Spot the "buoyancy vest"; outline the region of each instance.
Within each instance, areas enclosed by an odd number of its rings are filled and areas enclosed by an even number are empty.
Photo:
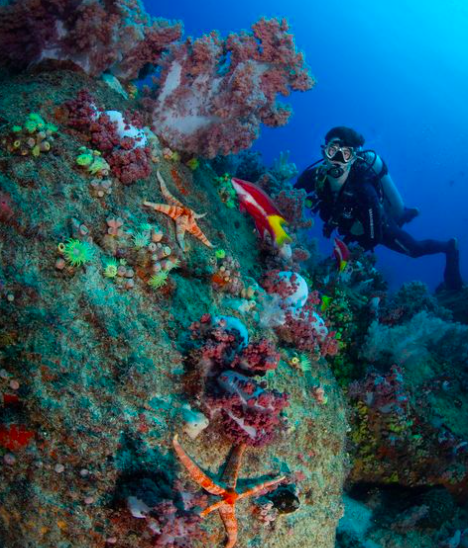
[[[373,168],[378,155],[373,151],[366,151],[361,153],[357,160],[352,165],[346,181],[337,192],[332,190],[325,165],[310,166],[299,179],[298,184],[307,190],[312,191],[311,202],[312,211],[319,214],[325,225],[325,232],[330,233],[336,228],[346,241],[356,241],[366,248],[372,248],[380,241],[384,214],[383,205],[384,195],[381,180],[389,171],[382,159],[382,169],[377,174]],[[357,222],[361,224],[363,233],[358,235],[352,233],[351,229]],[[306,184],[301,184],[301,178]]]

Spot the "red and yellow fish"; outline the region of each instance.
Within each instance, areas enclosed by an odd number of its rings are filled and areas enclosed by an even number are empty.
[[[344,242],[338,238],[334,238],[334,244],[333,255],[336,261],[339,273],[343,272],[347,264],[350,257],[350,252],[348,248]]]
[[[247,211],[252,217],[255,223],[257,230],[263,239],[268,233],[274,242],[280,247],[292,239],[285,231],[283,226],[288,224],[271,199],[263,190],[253,183],[236,178],[232,178],[231,182],[238,196],[241,210]]]

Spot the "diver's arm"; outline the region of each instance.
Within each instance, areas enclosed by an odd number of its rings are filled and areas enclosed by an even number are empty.
[[[404,211],[404,205],[402,197],[389,173],[388,173],[382,177],[381,182],[385,198],[387,200],[389,207],[389,213],[394,219],[398,220],[402,215]]]
[[[389,173],[387,168],[384,162],[376,153],[373,159],[371,170],[372,169],[376,175],[380,176],[383,191],[386,202],[385,206],[388,214],[396,220],[400,219],[404,211],[404,203],[402,197]]]

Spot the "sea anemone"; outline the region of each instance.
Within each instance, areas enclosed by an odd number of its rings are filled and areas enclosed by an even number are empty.
[[[94,257],[94,249],[90,243],[81,241],[76,239],[69,239],[65,244],[63,250],[63,254],[66,260],[73,266],[81,266],[85,264],[90,262]]]
[[[159,273],[152,275],[148,282],[148,285],[153,289],[158,289],[166,285],[168,277],[168,273],[164,271],[159,272]]]
[[[141,249],[148,246],[150,242],[150,237],[148,233],[149,232],[138,232],[133,235],[133,244],[136,249]]]
[[[114,278],[117,276],[119,263],[113,258],[111,258],[105,262],[104,275],[109,278]]]

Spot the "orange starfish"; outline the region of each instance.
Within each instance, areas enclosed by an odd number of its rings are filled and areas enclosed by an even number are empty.
[[[237,445],[233,447],[229,456],[227,464],[222,476],[223,482],[228,486],[226,487],[217,484],[200,469],[185,452],[178,441],[178,437],[176,434],[173,439],[173,445],[180,461],[184,465],[192,479],[196,482],[204,489],[211,494],[221,496],[222,500],[215,503],[203,510],[200,515],[203,517],[215,510],[218,510],[225,527],[227,535],[227,541],[224,548],[233,548],[237,542],[238,530],[238,526],[235,511],[235,505],[237,501],[241,500],[254,495],[283,481],[285,476],[270,481],[264,482],[257,486],[242,493],[235,491],[243,454],[246,448],[245,444]]]
[[[209,247],[213,247],[202,231],[198,226],[196,220],[205,216],[207,214],[197,214],[191,209],[184,205],[170,193],[159,171],[158,170],[157,176],[161,186],[161,191],[168,204],[161,204],[144,201],[142,205],[153,208],[154,210],[165,214],[172,218],[176,224],[176,236],[179,244],[183,251],[185,251],[185,232],[188,232],[196,237]]]

